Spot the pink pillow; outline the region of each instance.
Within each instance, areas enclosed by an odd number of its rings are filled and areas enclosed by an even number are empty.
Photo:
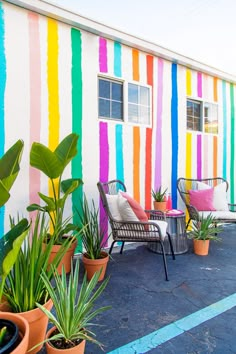
[[[191,205],[195,207],[198,211],[214,211],[216,210],[213,205],[213,198],[214,188],[208,188],[210,189],[202,190],[189,190],[190,202]]]
[[[128,202],[133,211],[138,219],[142,222],[148,222],[148,218],[147,215],[144,210],[138,202],[134,199],[127,193],[120,191],[120,193]]]

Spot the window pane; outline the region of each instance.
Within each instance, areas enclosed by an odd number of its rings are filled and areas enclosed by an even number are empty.
[[[106,80],[99,79],[99,97],[108,98],[110,98],[110,82]]]
[[[138,104],[138,85],[130,84],[128,86],[128,100],[129,102]]]
[[[139,118],[140,123],[147,124],[149,124],[150,111],[148,107],[140,106],[140,120]]]
[[[121,101],[122,101],[123,93],[122,85],[117,83],[112,83],[112,100]]]
[[[101,117],[105,117],[109,118],[110,116],[110,101],[105,99],[99,99],[99,116]]]
[[[143,105],[149,106],[149,89],[146,87],[142,87],[141,85],[140,90],[140,104]]]
[[[136,123],[139,121],[138,112],[138,105],[133,104],[129,104],[128,107],[128,111],[129,121]]]
[[[111,117],[115,119],[122,119],[123,115],[123,105],[119,102],[114,102],[113,100],[112,105],[112,112]]]

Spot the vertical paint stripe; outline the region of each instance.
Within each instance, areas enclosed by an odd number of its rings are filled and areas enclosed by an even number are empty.
[[[100,139],[99,143],[100,149],[99,153],[100,163],[100,169],[99,180],[102,182],[106,182],[108,181],[109,171],[109,152],[108,131],[108,127],[107,123],[103,122],[100,122],[99,127],[99,139]],[[106,214],[102,205],[102,202],[100,198],[100,223],[105,234],[105,238],[107,238],[108,226],[106,215]]]
[[[134,49],[132,51],[132,57],[133,73],[133,80],[135,81],[139,81],[139,51]]]
[[[187,96],[191,96],[192,94],[192,75],[191,70],[187,69],[186,72],[186,92]]]
[[[197,178],[200,179],[202,178],[202,138],[201,134],[198,134],[197,137]]]
[[[101,38],[100,36],[99,41],[99,64],[100,72],[108,73],[107,56],[107,40],[105,38]]]
[[[218,169],[218,141],[217,136],[213,136],[213,177],[217,177],[218,175],[218,171],[217,173]]]
[[[157,96],[157,111],[156,132],[155,153],[155,172],[154,189],[158,188],[161,184],[162,174],[162,120],[163,98],[163,69],[164,63],[163,59],[159,58],[158,59],[158,75]]]
[[[72,132],[79,135],[78,144],[77,146],[78,152],[74,159],[72,161],[71,168],[72,178],[81,178],[83,181],[82,164],[82,118],[83,106],[82,75],[82,51],[81,34],[79,30],[72,28],[71,31],[71,44],[72,58],[71,69],[72,91]],[[78,224],[79,222],[77,215],[75,211],[75,207],[78,206],[78,202],[82,200],[83,193],[83,189],[79,187],[72,195],[73,222]],[[77,247],[78,252],[82,250],[82,245],[81,240]]]
[[[151,201],[152,179],[152,128],[146,128],[146,149],[145,147],[146,152],[145,157],[146,161],[145,172],[145,208],[147,209],[151,209]],[[151,113],[151,126],[153,126],[153,56],[149,55],[146,56],[147,74],[147,84],[151,86],[152,88],[152,109],[150,115]]]
[[[231,120],[230,139],[230,179],[229,183],[230,187],[230,203],[234,203],[234,180],[235,178],[234,173],[235,153],[235,117],[234,98],[234,86],[231,82],[230,87],[230,101],[231,113],[231,117],[230,122]]]
[[[222,158],[223,168],[222,166],[223,172],[223,178],[227,179],[227,156],[228,158],[227,149],[227,110],[226,91],[226,83],[224,80],[222,83],[222,98],[223,116],[223,154]]]
[[[59,142],[59,92],[58,69],[58,50],[59,52],[58,43],[58,25],[56,21],[48,18],[48,65],[47,69],[48,81],[48,103],[49,125],[49,148],[54,151]]]
[[[28,13],[29,35],[29,50],[30,90],[30,139],[30,147],[34,141],[40,141],[41,125],[41,69],[40,46],[39,23],[39,16],[34,13]],[[40,204],[40,199],[38,194],[39,193],[35,192],[40,190],[40,171],[34,168],[30,167],[29,174],[29,198],[30,204],[35,203]]]
[[[197,91],[198,97],[202,97],[202,73],[198,72],[197,75]]]
[[[192,134],[190,133],[186,133],[186,178],[191,178],[192,176]]]
[[[5,110],[5,100],[6,74],[6,68],[5,45],[5,33],[4,14],[3,5],[1,1],[0,3],[0,156],[1,158],[4,153],[5,145],[5,126],[4,122]],[[4,206],[0,208],[0,238],[4,233],[4,220],[5,210]]]
[[[139,127],[134,127],[133,130],[133,164],[134,168],[133,173],[133,189],[134,197],[139,203],[140,199],[140,192],[139,188],[140,184],[140,175],[139,171],[140,167],[140,131]]]
[[[120,77],[122,76],[121,63],[121,44],[118,42],[114,42],[114,75],[118,77]]]
[[[177,208],[177,190],[176,185],[177,187],[178,169],[178,99],[177,76],[177,64],[172,64],[172,86],[171,109],[171,127],[172,149],[172,157],[171,188],[172,198],[173,208]]]
[[[218,100],[218,81],[217,77],[214,77],[213,80],[213,93],[214,101],[217,102]]]
[[[121,124],[117,124],[115,129],[116,149],[116,178],[124,182],[124,170],[123,151],[123,128]]]
[[[211,176],[211,174],[209,177],[208,172],[208,137],[206,134],[204,137],[204,178],[212,177]]]

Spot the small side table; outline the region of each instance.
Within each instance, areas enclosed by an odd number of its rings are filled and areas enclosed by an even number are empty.
[[[185,214],[183,211],[179,210],[171,210],[166,213],[166,220],[168,224],[167,230],[169,233],[172,240],[173,247],[175,254],[182,254],[187,252],[188,250],[188,246],[186,228],[185,218]],[[159,242],[148,242],[148,248],[154,252],[158,253],[162,253],[161,247]],[[171,252],[169,242],[167,236],[164,241],[164,245],[166,254],[171,254]]]

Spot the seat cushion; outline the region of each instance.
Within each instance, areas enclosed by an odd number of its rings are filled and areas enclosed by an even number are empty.
[[[147,215],[141,205],[132,197],[127,193],[120,191],[119,192],[128,202],[133,211],[138,219],[142,222],[148,222],[148,218]]]
[[[214,208],[213,201],[213,197],[214,189],[212,188],[208,188],[210,189],[196,190],[189,190],[190,202],[190,204],[196,208],[199,211],[206,210],[213,211],[217,210]]]
[[[226,211],[211,211],[213,212],[207,211],[202,211],[201,210],[200,215],[203,215],[204,218],[208,216],[210,214],[217,219],[222,220],[229,220],[236,221],[236,212]]]
[[[216,211],[217,210],[224,211],[228,211],[229,209],[227,198],[227,194],[226,189],[227,187],[226,182],[223,182],[214,187],[213,200],[213,205]],[[201,182],[197,182],[197,186],[198,190],[206,190],[211,188],[208,184]]]
[[[159,226],[161,233],[161,235],[160,236],[163,241],[167,235],[167,229],[168,223],[166,221],[158,220],[149,220],[149,223],[153,223]],[[151,232],[150,228],[149,226],[149,231]]]

